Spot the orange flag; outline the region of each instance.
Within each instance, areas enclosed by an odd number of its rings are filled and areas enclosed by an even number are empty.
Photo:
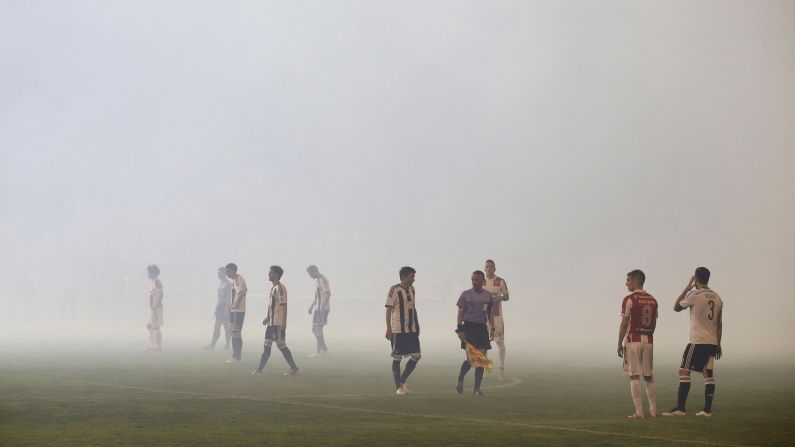
[[[486,369],[486,373],[490,373],[493,368],[493,362],[488,358],[486,354],[482,352],[470,343],[465,341],[466,347],[466,351],[468,360],[471,366],[476,367],[482,367]]]

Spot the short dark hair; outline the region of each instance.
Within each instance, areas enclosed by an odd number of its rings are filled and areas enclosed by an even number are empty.
[[[151,274],[156,277],[159,276],[160,272],[160,270],[158,266],[156,265],[151,265],[147,266],[147,271]]]
[[[472,274],[474,275],[478,275],[485,279],[485,273],[483,271],[479,270],[475,270]]]
[[[225,267],[226,270],[230,270],[235,273],[237,272],[238,268],[236,264],[234,263],[230,263],[225,266]]]
[[[409,275],[416,272],[417,271],[413,268],[408,266],[403,266],[399,271],[399,277],[401,280]]]
[[[631,271],[626,275],[629,277],[635,279],[639,281],[641,286],[643,286],[646,278],[644,272],[638,269],[636,269]]]
[[[280,266],[276,265],[272,265],[271,267],[270,265],[270,270],[274,272],[277,276],[280,279],[282,276],[284,271],[283,270]]]
[[[698,281],[703,284],[708,284],[710,278],[711,272],[705,267],[698,267],[695,271],[695,276]]]
[[[317,266],[315,265],[310,265],[305,269],[308,271],[314,271],[319,272],[319,270]]]
[[[485,262],[485,264],[491,263],[491,264],[496,266],[495,262],[491,259],[487,259]]]

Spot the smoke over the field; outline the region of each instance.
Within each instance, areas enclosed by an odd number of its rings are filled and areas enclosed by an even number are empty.
[[[0,17],[0,254],[1,330],[9,334],[56,331],[62,339],[112,332],[145,346],[148,286],[145,265],[159,264],[165,289],[165,336],[198,346],[209,338],[218,266],[236,261],[250,288],[246,334],[259,341],[269,265],[281,264],[290,296],[290,340],[309,340],[311,282],[303,269],[313,263],[330,279],[333,293],[329,332],[350,345],[383,343],[383,300],[403,264],[416,267],[419,316],[427,342],[454,348],[455,302],[472,272],[491,257],[512,290],[506,307],[507,344],[515,355],[560,352],[612,356],[626,272],[637,267],[647,272],[647,289],[661,301],[657,349],[679,350],[687,340],[687,316],[669,309],[696,266],[708,266],[725,303],[725,352],[738,357],[766,353],[793,354],[794,338],[787,328],[793,311],[795,246],[795,6],[790,2],[476,2],[472,1],[404,2],[7,2]]]

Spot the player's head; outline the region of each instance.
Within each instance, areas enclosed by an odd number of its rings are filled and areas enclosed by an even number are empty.
[[[484,270],[485,268],[485,273],[490,276],[494,274],[496,270],[496,266],[493,260],[489,259],[485,261]]]
[[[399,271],[399,275],[401,283],[405,286],[411,286],[415,280],[416,269],[408,266],[403,266]]]
[[[645,276],[644,272],[638,269],[636,269],[629,272],[626,279],[626,285],[629,291],[639,290],[643,288],[645,281]]]
[[[707,286],[708,285],[711,273],[706,267],[698,267],[695,271],[695,275],[697,285]]]
[[[159,267],[155,265],[150,265],[148,266],[147,267],[147,275],[149,279],[155,279],[159,277],[160,271]]]
[[[238,268],[236,264],[234,263],[230,263],[225,266],[225,268],[227,277],[234,279],[237,275]]]
[[[280,266],[276,265],[271,265],[269,271],[269,280],[273,282],[278,282],[281,278],[283,274],[283,270]]]
[[[474,289],[479,290],[482,288],[485,282],[485,274],[482,270],[477,270],[472,273],[471,278],[472,285]]]
[[[314,279],[318,278],[320,275],[318,267],[314,265],[309,265],[306,270],[310,277]]]
[[[226,267],[222,267],[224,266],[218,268],[218,278],[221,279],[225,279],[227,275],[226,274]]]

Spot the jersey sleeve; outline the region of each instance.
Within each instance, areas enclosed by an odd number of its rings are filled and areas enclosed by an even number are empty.
[[[626,296],[622,302],[621,311],[621,316],[624,317],[629,317],[631,313],[631,309],[633,303],[629,296]]]
[[[287,292],[285,286],[279,283],[279,287],[277,289],[277,303],[280,305],[286,305],[287,303]]]
[[[385,307],[392,308],[394,308],[396,303],[397,298],[395,293],[394,292],[394,288],[393,288],[389,290],[386,301]]]
[[[692,289],[691,291],[687,293],[683,300],[679,303],[682,308],[687,308],[693,305],[693,300],[696,294],[696,290]]]
[[[465,306],[465,301],[464,294],[462,293],[459,298],[457,302],[457,307],[462,308],[466,307]]]

